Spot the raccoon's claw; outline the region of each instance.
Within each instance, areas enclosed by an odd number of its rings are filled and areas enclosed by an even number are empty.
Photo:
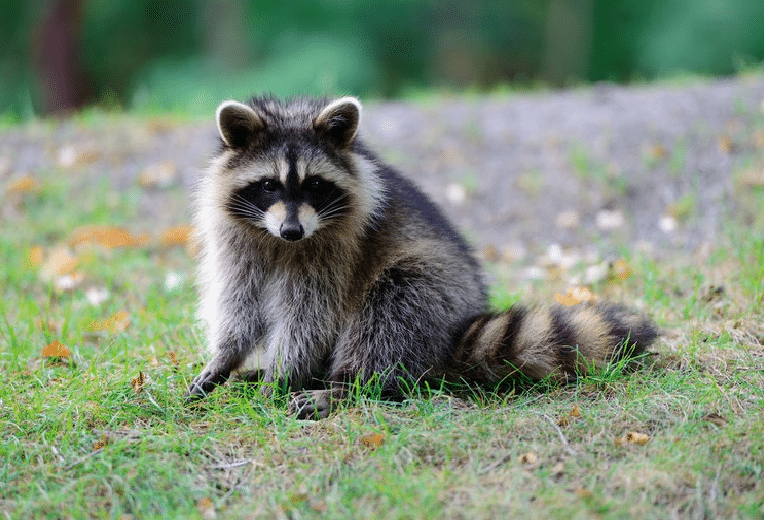
[[[210,393],[220,384],[224,382],[228,379],[228,374],[220,373],[221,372],[216,373],[208,369],[204,369],[191,383],[184,397],[186,402],[191,402],[207,396]]]
[[[329,416],[338,402],[334,397],[332,390],[311,390],[294,393],[290,396],[289,410],[289,414],[295,415],[299,419],[323,419]]]

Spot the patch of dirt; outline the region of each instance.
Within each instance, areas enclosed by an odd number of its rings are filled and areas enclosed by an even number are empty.
[[[362,136],[382,157],[415,180],[442,206],[484,256],[535,263],[541,255],[563,257],[568,252],[602,259],[624,247],[642,249],[658,256],[677,252],[692,253],[717,239],[727,216],[734,211],[740,189],[756,189],[756,168],[764,168],[764,78],[757,76],[671,86],[622,87],[605,84],[581,90],[454,99],[435,98],[424,102],[368,103],[362,123]],[[42,121],[0,132],[0,186],[27,175],[42,177],[65,175],[84,190],[99,186],[123,195],[134,187],[140,190],[139,230],[158,229],[187,222],[190,189],[217,144],[212,113],[208,122],[180,123],[161,118],[107,117],[87,123]]]

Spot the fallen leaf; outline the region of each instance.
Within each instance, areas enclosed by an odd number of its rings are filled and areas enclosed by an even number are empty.
[[[378,433],[371,433],[362,435],[359,439],[360,443],[365,446],[374,449],[378,448],[383,445],[386,439],[384,434]]]
[[[46,358],[52,358],[69,359],[71,356],[71,351],[64,345],[57,340],[55,340],[43,348],[42,352],[42,356]]]
[[[137,394],[141,392],[143,388],[145,381],[145,377],[142,371],[139,371],[139,375],[131,380],[131,386],[136,393]]]
[[[163,246],[168,247],[183,245],[187,244],[193,230],[192,226],[178,226],[169,228],[162,232],[160,242]]]
[[[637,445],[642,446],[646,445],[649,441],[649,436],[646,434],[638,432],[628,432],[625,437],[626,442]]]
[[[120,310],[105,320],[96,320],[90,323],[87,329],[92,332],[104,331],[112,333],[117,333],[124,332],[127,328],[130,322],[130,316],[128,312]]]
[[[525,469],[535,469],[538,465],[538,458],[536,454],[532,452],[528,452],[523,454],[519,457],[519,461]]]
[[[44,258],[44,254],[43,250],[41,246],[32,246],[27,252],[27,258],[29,265],[33,267],[37,267],[41,265]]]
[[[578,406],[574,404],[574,406],[568,415],[563,416],[559,418],[557,424],[561,427],[567,426],[572,423],[574,419],[582,417],[582,415]]]
[[[613,265],[612,271],[613,277],[619,280],[624,281],[630,277],[632,273],[630,266],[622,259],[618,259]]]
[[[214,520],[216,517],[216,512],[213,504],[210,498],[205,497],[196,502],[196,507],[200,514],[203,520]]]
[[[667,157],[668,153],[666,149],[661,143],[651,145],[647,149],[647,154],[650,158],[655,159],[662,159]]]
[[[731,153],[735,150],[735,146],[733,142],[730,137],[726,135],[719,136],[718,144],[721,151],[727,154]]]
[[[569,289],[566,295],[558,294],[560,293],[555,294],[554,299],[560,304],[568,306],[572,306],[582,302],[595,302],[597,299],[596,295],[587,287],[583,286],[574,286]]]
[[[487,244],[482,251],[482,256],[485,261],[490,262],[498,262],[500,259],[500,253],[497,247],[493,244]]]
[[[646,434],[638,432],[628,432],[621,437],[615,438],[615,443],[616,447],[621,447],[626,444],[631,444],[635,445],[642,446],[646,445],[649,441],[649,436]]]
[[[102,435],[100,439],[94,444],[92,452],[93,451],[97,451],[104,448],[108,443],[109,439],[106,435]]]
[[[69,241],[70,246],[76,246],[82,244],[97,244],[107,248],[133,246],[139,245],[139,240],[134,237],[130,232],[122,228],[105,225],[90,225],[78,228],[72,232]]]
[[[77,264],[77,258],[72,254],[68,248],[62,246],[57,248],[52,251],[41,265],[40,276],[44,281],[50,281],[59,276],[69,274],[72,272]]]
[[[580,301],[568,295],[564,295],[557,293],[554,295],[554,299],[559,303],[566,306],[573,306],[581,302]]]
[[[39,182],[35,178],[30,175],[25,176],[17,179],[9,183],[6,188],[6,195],[18,194],[22,193],[39,191],[40,186]]]

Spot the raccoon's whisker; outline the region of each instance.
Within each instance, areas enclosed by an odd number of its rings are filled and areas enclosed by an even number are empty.
[[[343,199],[338,199],[322,209],[319,215],[322,219],[329,219],[339,215],[343,213],[348,209],[354,207],[347,200]]]
[[[251,218],[255,218],[262,217],[265,213],[251,202],[241,196],[242,195],[235,194],[226,206],[232,211],[239,212],[246,217]]]

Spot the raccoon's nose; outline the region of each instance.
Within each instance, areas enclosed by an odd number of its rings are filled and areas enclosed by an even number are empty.
[[[280,237],[288,241],[295,241],[299,240],[303,238],[304,232],[302,225],[298,222],[283,222],[280,228]]]

